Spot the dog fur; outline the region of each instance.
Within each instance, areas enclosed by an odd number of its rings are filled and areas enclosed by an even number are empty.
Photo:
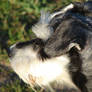
[[[92,6],[91,8],[92,3],[91,0],[90,2],[82,3],[77,3],[71,4],[63,9],[52,14],[42,12],[41,18],[39,22],[34,26],[33,27],[33,31],[36,35],[39,38],[26,42],[21,42],[14,45],[10,47],[10,54],[9,52],[11,65],[14,70],[24,82],[32,86],[32,87],[37,86],[43,87],[44,89],[48,89],[47,88],[51,91],[61,92],[80,92],[81,89],[81,92],[91,92],[92,88],[92,80],[91,82],[92,71],[91,64],[92,66],[91,57],[92,53],[91,51],[92,46],[91,48],[92,42],[91,44],[92,34],[91,32],[92,28],[91,24]]]

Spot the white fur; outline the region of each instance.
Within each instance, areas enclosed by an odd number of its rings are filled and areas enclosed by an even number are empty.
[[[36,81],[38,85],[40,84],[41,85],[45,85],[45,86],[52,82],[56,80],[57,77],[67,75],[67,71],[66,67],[67,69],[68,60],[63,56],[61,57],[49,59],[44,62],[45,61],[39,61],[38,64],[32,64],[30,68],[30,74],[33,74],[31,75],[37,78],[38,78],[38,80]],[[41,78],[41,82],[40,80],[39,82],[39,78]],[[62,80],[64,79],[63,77]]]
[[[74,7],[74,5],[72,3],[70,4],[64,8],[59,11],[52,14],[51,13],[51,17],[50,15],[51,19],[55,17],[56,15],[63,14]]]
[[[69,48],[69,51],[72,47],[76,47],[80,52],[81,49],[79,45],[80,44],[75,43],[71,43],[69,46],[68,50]]]
[[[51,15],[49,13],[45,13],[43,10],[41,13],[41,17],[39,22],[37,24],[32,27],[32,30],[38,38],[40,38],[44,40],[46,40],[50,37],[53,32],[53,31],[52,27],[49,26],[50,18],[49,16]]]

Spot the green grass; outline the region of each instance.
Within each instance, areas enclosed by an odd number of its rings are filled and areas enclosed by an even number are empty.
[[[43,10],[52,12],[56,9],[57,9],[74,1],[84,1],[82,0],[0,0],[0,92],[32,92],[32,89],[27,86],[29,85],[24,84],[13,72],[10,68],[8,68],[6,69],[5,67],[9,66],[8,58],[5,48],[6,50],[6,47],[11,45],[17,42],[22,41],[30,40],[35,37],[33,33],[32,32],[31,28],[38,20],[40,16],[40,12],[43,8]]]

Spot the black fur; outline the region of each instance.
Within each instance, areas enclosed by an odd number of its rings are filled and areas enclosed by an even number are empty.
[[[80,53],[79,54],[76,48],[72,48],[69,52],[69,56],[71,60],[69,67],[70,73],[73,81],[77,86],[79,88],[83,91],[81,92],[87,92],[87,87],[86,86],[87,80],[86,76],[82,73],[82,63],[83,63]]]
[[[37,38],[30,41],[26,41],[26,42],[20,42],[16,44],[16,47],[17,49],[20,49],[20,48],[25,48],[26,46],[30,46],[31,45],[33,47],[34,50],[37,50],[38,49],[38,47],[43,47],[44,46],[44,43],[43,40],[40,39],[39,38]],[[33,46],[32,45],[33,45]]]

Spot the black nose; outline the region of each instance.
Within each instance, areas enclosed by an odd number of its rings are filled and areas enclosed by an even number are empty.
[[[13,56],[12,55],[12,50],[9,48],[7,48],[7,52],[9,57]]]
[[[14,48],[10,48],[12,47],[8,48],[7,47],[7,52],[9,57],[15,56],[14,55]]]
[[[8,48],[7,49],[8,56],[11,57],[15,55],[16,48],[16,44],[13,45]]]

